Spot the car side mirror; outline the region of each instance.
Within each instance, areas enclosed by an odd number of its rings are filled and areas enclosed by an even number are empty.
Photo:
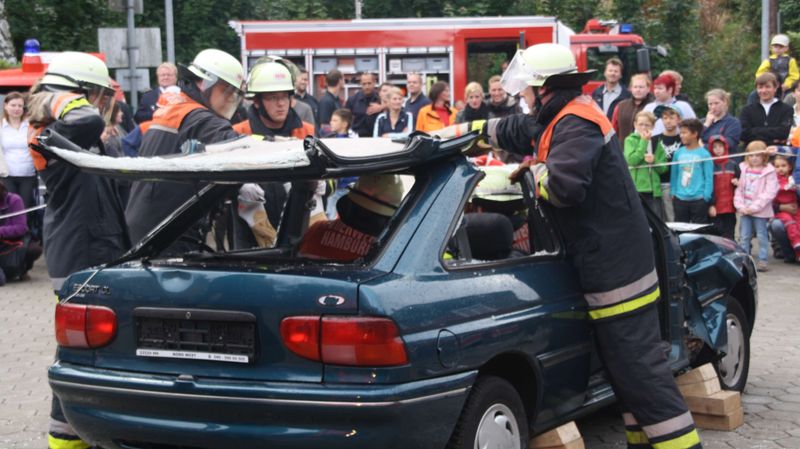
[[[637,72],[640,73],[647,73],[651,71],[650,54],[649,49],[645,48],[640,48],[636,50]]]

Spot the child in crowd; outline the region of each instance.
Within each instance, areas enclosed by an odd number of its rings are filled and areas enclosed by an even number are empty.
[[[767,263],[769,244],[767,225],[769,218],[774,216],[772,203],[778,191],[778,181],[775,169],[768,161],[769,156],[765,152],[767,145],[762,141],[755,140],[749,143],[746,148],[745,161],[740,164],[741,173],[734,197],[734,203],[737,210],[740,214],[740,231],[741,245],[749,255],[754,229],[758,238],[759,246],[757,267],[758,271],[766,271],[768,267]]]
[[[672,197],[675,216],[675,221],[690,223],[708,223],[708,204],[712,201],[713,187],[713,164],[710,159],[710,155],[700,143],[699,138],[703,128],[702,123],[696,118],[683,120],[680,124],[680,137],[683,145],[673,154],[673,161],[678,163],[671,168],[670,190]]]
[[[772,72],[778,77],[779,91],[787,92],[791,92],[791,88],[794,82],[800,79],[800,71],[796,60],[789,54],[790,48],[790,40],[788,36],[784,34],[777,34],[771,40],[769,57],[763,61],[757,70],[755,77],[757,78],[762,74],[768,72]]]
[[[779,188],[774,200],[774,204],[776,212],[774,216],[783,223],[787,236],[794,251],[796,260],[800,263],[800,212],[798,209],[798,187],[791,175],[792,169],[792,164],[789,158],[783,154],[777,154],[774,159],[774,165],[777,175]]]
[[[624,144],[624,155],[637,190],[645,201],[647,205],[658,217],[663,219],[661,195],[660,175],[666,171],[667,166],[662,165],[654,167],[648,165],[653,164],[663,164],[667,159],[662,145],[658,142],[651,139],[652,131],[656,121],[655,115],[647,111],[641,111],[635,115],[634,124],[635,131],[626,137]]]
[[[665,162],[671,162],[674,154],[681,146],[681,142],[679,134],[679,124],[681,120],[681,111],[677,106],[671,105],[664,105],[655,109],[655,116],[661,118],[663,129],[663,133],[653,136],[653,142],[663,147],[665,155]],[[666,170],[660,175],[663,208],[665,220],[669,222],[675,221],[674,211],[670,187],[670,180],[671,166],[666,166]]]
[[[337,218],[338,214],[336,206],[339,199],[348,193],[349,186],[353,184],[357,179],[356,177],[345,177],[347,178],[333,179],[329,181],[327,189],[329,193],[326,200],[326,208],[325,212],[328,219],[333,220]],[[325,137],[332,138],[359,138],[358,134],[353,131],[350,127],[353,115],[349,109],[342,108],[334,111],[331,116],[330,123],[331,132]]]
[[[338,109],[333,112],[330,121],[330,133],[323,137],[332,138],[330,137],[339,138],[359,138],[358,134],[353,131],[350,127],[352,123],[353,115],[349,109],[341,108],[343,109]]]
[[[707,146],[713,157],[721,158],[714,160],[713,204],[709,208],[709,214],[719,235],[729,239],[734,239],[736,220],[736,209],[733,202],[735,186],[738,182],[740,173],[738,165],[728,157],[729,153],[729,145],[727,139],[721,135],[714,135],[709,138]]]

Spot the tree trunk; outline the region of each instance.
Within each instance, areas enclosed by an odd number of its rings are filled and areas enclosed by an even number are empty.
[[[778,6],[778,0],[769,0],[769,26],[768,24],[769,30],[769,35],[774,36],[777,32],[778,26],[777,28]]]
[[[5,0],[0,0],[0,58],[14,64],[17,62],[7,19],[6,20],[5,4]]]

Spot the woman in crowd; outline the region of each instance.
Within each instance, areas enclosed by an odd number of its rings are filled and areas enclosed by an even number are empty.
[[[3,180],[9,192],[18,194],[22,199],[25,208],[32,207],[35,203],[35,196],[38,185],[34,164],[28,146],[28,122],[25,118],[25,96],[18,92],[11,92],[5,96],[0,137],[0,145],[8,170],[8,177]]]
[[[739,119],[731,115],[728,111],[730,103],[730,94],[722,89],[716,88],[707,92],[705,96],[708,108],[708,112],[704,121],[704,128],[701,136],[703,142],[707,144],[712,136],[719,135],[723,136],[726,140],[730,149],[731,153],[735,152],[740,140],[742,129]]]
[[[455,123],[462,123],[477,120],[484,120],[489,118],[489,107],[484,101],[484,92],[482,86],[476,82],[471,82],[466,86],[464,98],[466,99],[466,104],[463,110],[457,113]]]
[[[438,81],[431,86],[429,93],[430,104],[421,108],[417,117],[416,130],[428,133],[447,127],[455,123],[456,109],[450,106],[450,89],[448,83],[443,81]]]
[[[410,133],[413,120],[411,113],[404,110],[403,106],[404,96],[401,90],[397,87],[391,87],[387,95],[388,99],[388,107],[386,111],[379,114],[376,119],[373,133],[373,137],[377,137],[398,138],[407,136]]]

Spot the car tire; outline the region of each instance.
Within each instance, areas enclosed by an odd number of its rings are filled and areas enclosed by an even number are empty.
[[[722,389],[743,392],[746,385],[749,372],[750,354],[750,335],[749,322],[742,306],[735,298],[727,296],[727,307],[726,326],[728,334],[728,346],[729,352],[723,357],[717,358],[713,365],[718,375]]]
[[[496,376],[486,375],[478,378],[473,387],[462,411],[457,424],[446,449],[472,449],[482,447],[487,447],[509,449],[524,449],[528,447],[529,439],[529,428],[524,405],[519,394],[512,384],[506,380]]]

